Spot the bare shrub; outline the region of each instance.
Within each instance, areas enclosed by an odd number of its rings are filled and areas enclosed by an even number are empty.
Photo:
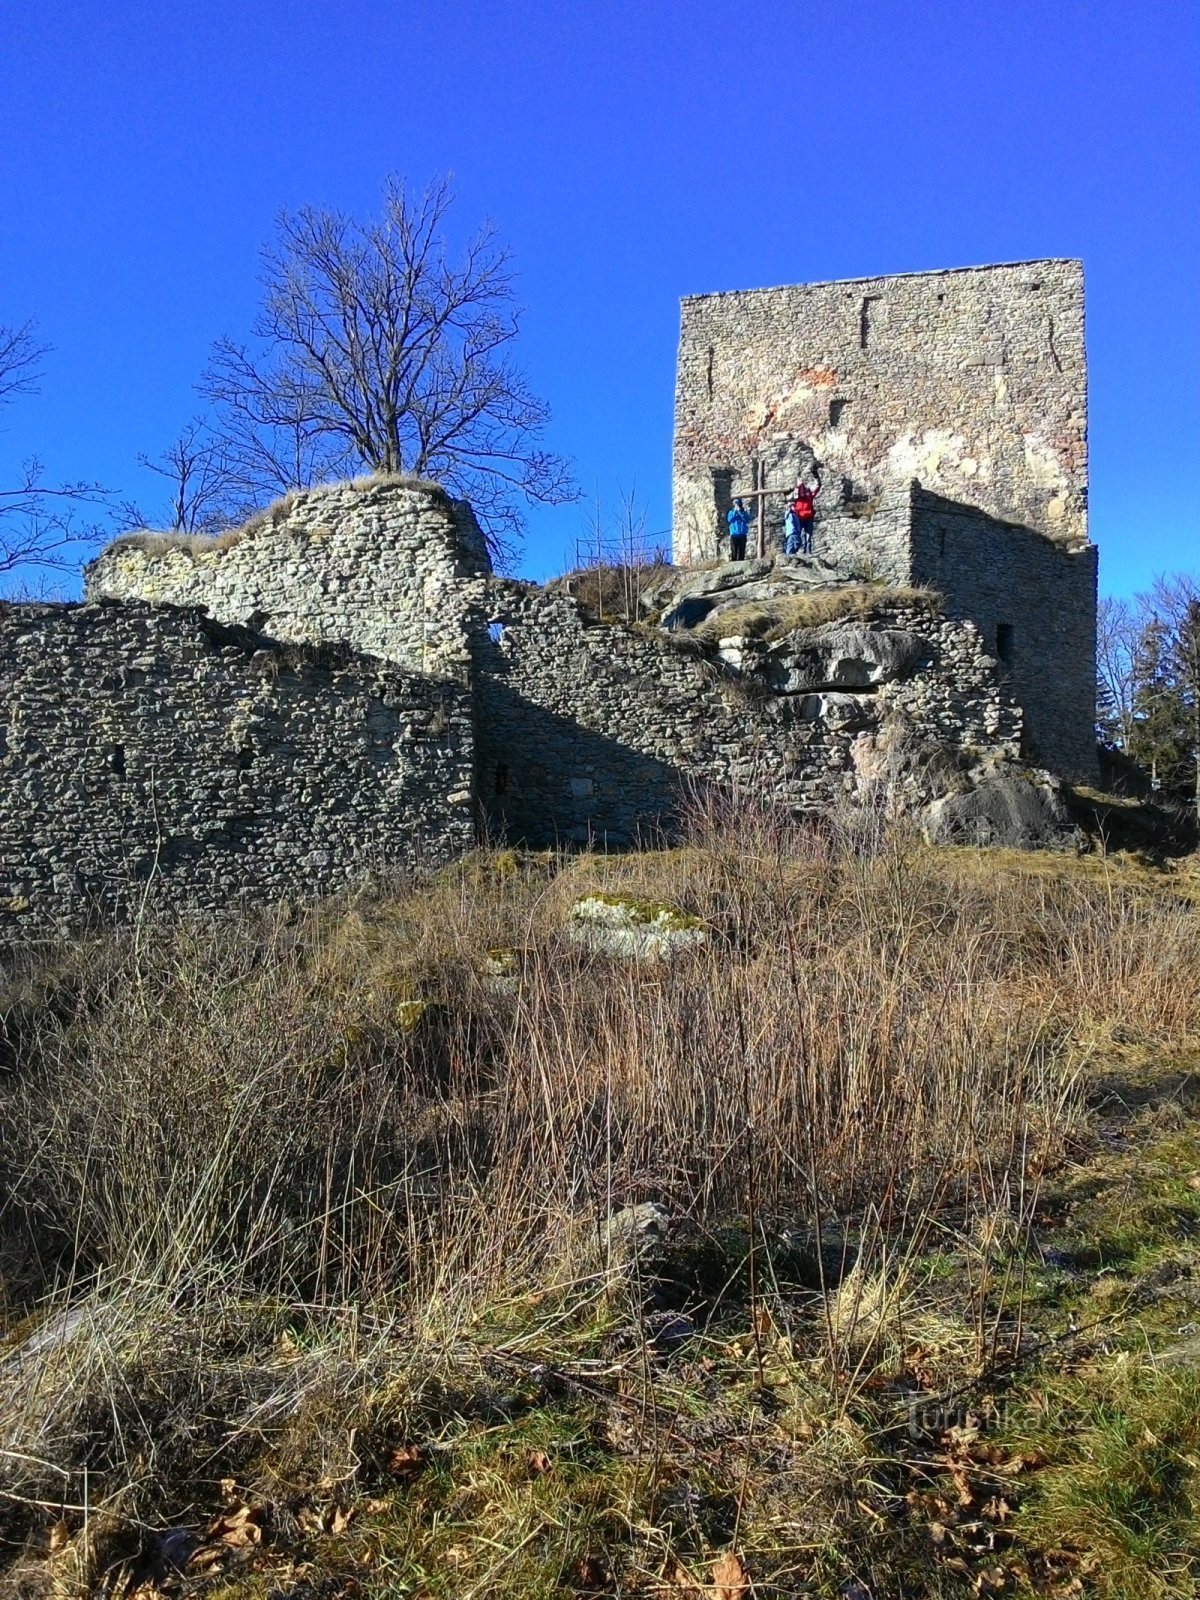
[[[1099,1037],[1118,1031],[1163,1045],[1200,1037],[1200,928],[1186,899],[1108,874],[936,854],[880,816],[800,824],[748,795],[696,794],[686,845],[672,852],[615,858],[475,857],[423,887],[397,886],[300,916],[139,928],[93,946],[48,987],[37,1026],[12,1035],[13,1070],[0,1093],[0,1230],[25,1253],[3,1309],[16,1336],[0,1357],[0,1471],[10,1506],[81,1502],[84,1490],[128,1516],[163,1513],[227,1472],[247,1472],[272,1448],[317,1452],[316,1473],[378,1398],[401,1409],[455,1353],[486,1308],[557,1284],[605,1281],[605,1218],[620,1206],[653,1198],[704,1225],[749,1216],[751,1238],[766,1230],[910,1237],[930,1215],[999,1228],[1033,1161],[1055,1161],[1074,1125],[1081,1080]],[[565,936],[571,903],[594,890],[674,903],[705,926],[710,941],[673,962],[646,966],[591,952]],[[905,1261],[881,1251],[829,1312],[830,1361],[850,1370],[890,1324]]]
[[[563,591],[576,601],[585,619],[595,623],[621,621],[633,624],[646,616],[645,598],[659,587],[672,570],[664,561],[655,559],[642,562],[602,562],[578,569],[551,580],[546,586],[549,591]]]

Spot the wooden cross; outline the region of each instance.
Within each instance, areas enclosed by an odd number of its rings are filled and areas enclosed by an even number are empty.
[[[790,496],[793,492],[791,488],[768,488],[765,483],[766,473],[765,463],[758,458],[752,458],[750,463],[752,487],[735,498],[748,499],[757,501],[757,528],[756,533],[757,555],[760,559],[766,556],[766,523],[765,519],[766,497],[774,495]]]

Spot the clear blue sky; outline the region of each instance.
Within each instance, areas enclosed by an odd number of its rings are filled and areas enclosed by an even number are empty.
[[[515,252],[526,316],[519,346],[532,383],[553,405],[552,445],[571,456],[590,496],[636,486],[655,529],[668,526],[672,389],[679,297],[686,293],[1053,255],[1082,256],[1087,271],[1091,396],[1092,523],[1107,591],[1130,592],[1160,570],[1196,569],[1200,494],[1200,287],[1196,0],[839,0],[767,6],[736,0],[580,4],[266,0],[201,0],[188,7],[114,0],[10,0],[0,19],[0,323],[34,317],[54,349],[39,395],[4,414],[0,472],[35,449],[57,475],[97,477],[148,503],[155,497],[135,457],[162,447],[197,408],[192,388],[213,337],[246,331],[256,306],[256,254],[278,208],[313,202],[368,212],[385,174],[455,173],[463,230],[490,215]],[[579,528],[578,506],[532,515],[526,568],[535,574],[559,567]]]

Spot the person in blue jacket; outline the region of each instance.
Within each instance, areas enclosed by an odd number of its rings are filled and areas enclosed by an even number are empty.
[[[789,505],[784,513],[783,532],[784,536],[783,543],[784,554],[793,555],[801,553],[803,536],[801,520],[793,505]]]
[[[730,552],[730,561],[743,561],[746,557],[746,541],[751,518],[750,512],[745,508],[743,500],[739,497],[727,515],[727,522],[729,530]]]

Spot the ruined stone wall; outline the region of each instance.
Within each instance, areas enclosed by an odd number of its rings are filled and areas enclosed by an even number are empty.
[[[826,503],[822,494],[817,501],[818,514],[814,526],[814,553],[843,572],[874,578],[894,584],[909,584],[914,581],[912,537],[912,486],[908,481],[888,485],[870,500],[845,507],[833,497]]]
[[[769,486],[782,486],[815,454],[825,469],[822,509],[829,515],[836,501],[869,502],[891,483],[916,478],[928,489],[1075,544],[1086,539],[1086,381],[1082,268],[1078,261],[1052,260],[698,296],[684,299],[676,394],[674,552],[680,565],[713,557],[727,495],[749,487],[748,459],[764,455],[770,464]],[[713,468],[732,475],[713,481]]]
[[[430,486],[385,480],[357,485],[341,484],[295,493],[242,532],[212,542],[142,534],[116,542],[85,569],[85,592],[89,599],[114,598],[203,607],[218,621],[247,625],[278,639],[349,644],[354,650],[395,661],[414,671],[461,678],[468,665],[459,604],[461,581],[491,569],[472,509]]]
[[[878,733],[886,725],[907,724],[926,740],[1016,753],[1021,716],[997,687],[993,666],[974,627],[905,611],[881,620],[879,625],[921,634],[920,669],[901,680],[855,691],[768,694],[753,682],[734,680],[694,649],[622,625],[586,623],[569,597],[530,586],[496,582],[485,586],[480,612],[493,626],[476,632],[478,794],[492,838],[542,845],[593,840],[619,847],[670,823],[687,780],[725,785],[802,810],[820,809],[863,784]]]
[[[324,894],[345,888],[375,865],[442,861],[469,848],[474,840],[472,716],[469,690],[336,649],[280,646],[244,629],[220,626],[196,611],[107,603],[78,606],[0,605],[0,938],[37,935],[95,917],[129,916],[141,906],[221,908],[241,901]]]
[[[1096,774],[1095,708],[1097,563],[1095,546],[1067,548],[1027,528],[1015,526],[914,486],[912,493],[912,579],[942,592],[948,614],[971,618],[980,628],[986,647],[997,656],[1000,674],[1024,710],[1025,757],[1075,781],[1093,781]]]

